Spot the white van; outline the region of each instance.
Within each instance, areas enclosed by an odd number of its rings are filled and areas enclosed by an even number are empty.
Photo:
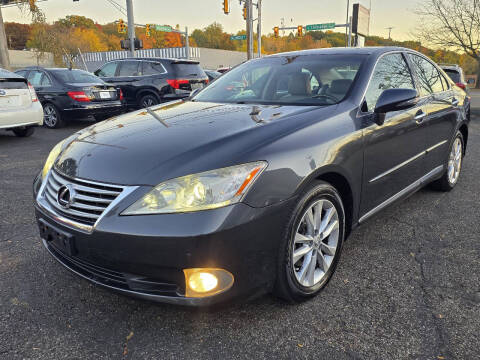
[[[0,68],[0,129],[10,130],[14,132],[16,136],[23,137],[29,136],[33,134],[35,126],[41,126],[43,123],[43,109],[32,86],[28,84],[26,79],[16,74]]]

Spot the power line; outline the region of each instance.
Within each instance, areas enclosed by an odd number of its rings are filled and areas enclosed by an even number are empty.
[[[126,8],[125,8],[116,2],[117,1],[111,0],[105,0],[107,1],[113,6],[120,12],[124,15],[127,16],[127,12]]]

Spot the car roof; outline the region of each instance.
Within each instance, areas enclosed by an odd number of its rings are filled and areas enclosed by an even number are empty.
[[[23,80],[23,77],[13,72],[11,72],[5,69],[1,68],[0,69],[0,78],[22,78]]]
[[[129,58],[115,59],[108,62],[115,61],[127,61],[131,60],[152,61],[160,61],[179,62],[186,63],[199,64],[199,62],[194,60],[190,60],[179,58],[169,58],[149,57],[131,57],[133,58]]]
[[[313,49],[294,51],[290,52],[286,52],[270,55],[271,57],[280,56],[288,56],[311,55],[370,55],[375,54],[379,55],[387,52],[396,51],[403,51],[416,52],[414,50],[402,47],[385,46],[383,47],[378,47],[346,48],[334,47],[336,48],[329,48]]]

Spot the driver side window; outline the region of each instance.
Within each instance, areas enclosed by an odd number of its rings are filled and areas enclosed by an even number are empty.
[[[387,55],[381,58],[377,64],[365,96],[366,105],[368,112],[372,112],[375,108],[378,99],[384,90],[396,88],[411,89],[415,89],[412,77],[409,69],[401,53]]]

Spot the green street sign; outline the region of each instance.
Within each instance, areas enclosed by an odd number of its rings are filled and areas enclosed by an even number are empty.
[[[156,31],[168,32],[172,32],[173,30],[171,26],[167,25],[156,25],[155,28]]]
[[[246,35],[232,35],[230,38],[230,40],[246,40]]]
[[[317,24],[307,25],[306,27],[306,31],[322,30],[331,29],[335,28],[336,23],[324,23],[322,24]]]

